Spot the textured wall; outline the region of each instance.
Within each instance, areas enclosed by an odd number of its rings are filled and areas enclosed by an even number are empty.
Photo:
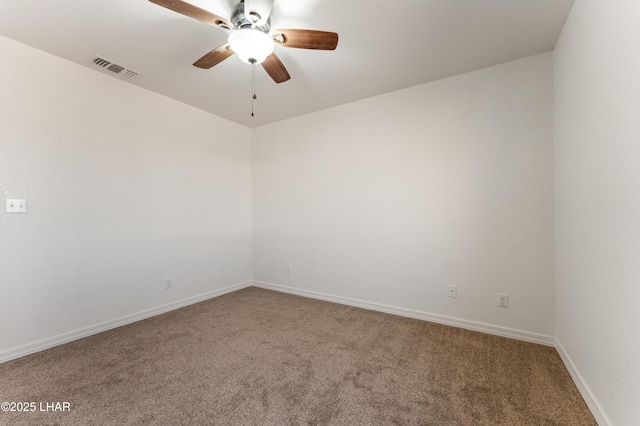
[[[258,128],[253,131],[253,185],[254,279],[262,282],[548,335],[554,335],[552,120],[552,64],[550,52]],[[510,308],[497,307],[499,291],[510,295]],[[447,298],[449,284],[458,285],[458,299]],[[285,265],[293,267],[287,276]]]
[[[27,198],[30,211],[25,215],[0,214],[0,354],[38,341],[251,280],[251,130],[121,81],[0,37],[0,198]],[[164,290],[165,277],[173,277],[173,289]]]
[[[557,337],[604,413],[614,425],[637,425],[640,418],[640,262],[640,77],[640,2],[633,0],[598,1],[594,0],[577,0],[574,5],[554,53],[554,107],[556,235],[557,264]]]

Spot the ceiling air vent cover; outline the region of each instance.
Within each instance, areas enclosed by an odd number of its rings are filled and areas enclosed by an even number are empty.
[[[134,77],[138,75],[138,73],[134,71],[111,61],[102,57],[94,56],[91,61],[93,65],[105,70],[109,71],[117,75],[122,78],[129,79]]]

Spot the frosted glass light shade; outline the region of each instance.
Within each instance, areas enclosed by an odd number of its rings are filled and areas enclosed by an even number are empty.
[[[274,43],[269,35],[259,30],[253,29],[239,29],[230,34],[228,41],[231,49],[245,62],[250,63],[254,62],[258,64],[262,63],[274,50]]]

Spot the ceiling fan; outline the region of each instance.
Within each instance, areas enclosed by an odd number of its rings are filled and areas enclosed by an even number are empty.
[[[270,77],[277,83],[282,83],[290,79],[290,75],[274,51],[274,46],[281,46],[295,48],[323,50],[335,50],[338,42],[338,34],[334,32],[300,29],[275,30],[270,32],[270,14],[274,0],[241,0],[233,9],[229,20],[225,19],[182,0],[148,0],[153,3],[184,15],[221,28],[231,31],[227,42],[217,47],[200,58],[192,65],[204,69],[209,69],[236,53],[245,62],[253,65],[261,64]]]

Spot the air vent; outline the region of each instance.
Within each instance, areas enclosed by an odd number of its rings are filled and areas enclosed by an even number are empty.
[[[102,57],[94,56],[91,61],[93,65],[98,67],[109,71],[117,75],[122,78],[132,78],[138,75],[138,73],[132,70],[122,66]]]

